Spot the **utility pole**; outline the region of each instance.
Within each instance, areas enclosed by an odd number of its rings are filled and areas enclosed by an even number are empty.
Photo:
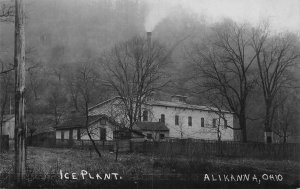
[[[15,166],[16,182],[18,185],[22,184],[25,178],[26,148],[26,142],[25,144],[26,136],[25,109],[25,37],[24,24],[25,20],[24,15],[24,5],[23,0],[15,0],[15,42],[14,57],[15,79]]]

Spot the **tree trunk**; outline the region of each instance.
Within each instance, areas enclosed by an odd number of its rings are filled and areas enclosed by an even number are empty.
[[[265,125],[265,143],[272,143],[273,141],[272,135],[271,132],[272,134],[271,119],[272,115],[271,114],[271,104],[272,104],[270,100],[266,99],[265,104],[266,108],[265,119],[264,127]]]
[[[267,132],[271,132],[271,124],[270,126],[271,120],[271,107],[269,103],[266,103],[266,107],[265,122],[265,131]]]
[[[88,136],[91,141],[94,148],[99,157],[101,157],[101,154],[96,145],[94,141],[91,136],[90,132],[89,131],[89,127],[88,129],[89,125],[88,112],[88,105],[86,102],[86,108],[85,112],[86,116],[86,121],[85,125]]]
[[[26,170],[25,171],[26,157],[26,135],[25,112],[25,42],[24,19],[24,7],[23,0],[15,0],[15,53],[14,57],[15,71],[15,164],[16,184],[22,184],[25,178]]]
[[[247,136],[246,123],[246,119],[245,114],[242,113],[239,118],[239,121],[242,134],[242,142],[246,143],[247,141]]]

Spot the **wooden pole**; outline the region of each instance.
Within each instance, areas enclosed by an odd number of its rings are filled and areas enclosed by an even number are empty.
[[[15,166],[16,182],[18,185],[23,183],[25,178],[26,148],[26,135],[25,112],[25,41],[24,20],[25,22],[24,13],[24,5],[23,0],[15,0],[15,48],[14,55],[15,77]]]

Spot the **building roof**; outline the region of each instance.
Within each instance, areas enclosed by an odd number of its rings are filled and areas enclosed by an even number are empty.
[[[170,107],[174,108],[189,109],[194,110],[211,111],[218,112],[221,111],[218,108],[207,106],[203,106],[190,104],[182,102],[178,102],[160,101],[151,101],[147,102],[148,105],[155,106]],[[225,110],[221,110],[222,111],[220,112],[227,113],[232,113],[229,111]]]
[[[14,118],[14,114],[6,114],[8,115],[4,115],[3,118],[3,122],[5,122],[9,121],[9,120]]]
[[[231,113],[231,114],[233,113],[227,110],[221,110],[215,107],[207,106],[203,106],[190,104],[183,102],[178,102],[164,101],[160,101],[156,100],[154,101],[149,101],[145,104],[152,106],[157,106],[168,107],[184,109],[198,110],[205,111],[219,112],[221,111],[223,113]],[[117,96],[110,99],[100,103],[90,108],[89,110],[91,110],[98,107],[103,105],[114,100],[122,98],[118,96]],[[177,95],[173,95],[173,96],[182,97],[187,97],[185,96]]]
[[[93,109],[103,105],[117,99],[121,99],[121,97],[120,96],[116,96],[112,98],[99,103],[94,106],[90,107],[89,110],[89,111]]]
[[[169,131],[168,127],[163,123],[161,122],[137,122],[136,125],[136,129],[142,130],[145,131]]]
[[[82,115],[78,114],[73,114],[69,116],[62,122],[62,123],[54,127],[56,129],[61,129],[78,128],[84,128],[85,126],[86,117]],[[93,116],[89,116],[89,125],[90,125],[100,120],[101,119],[105,119],[114,125],[118,126],[119,124],[109,117],[105,115],[91,115]]]

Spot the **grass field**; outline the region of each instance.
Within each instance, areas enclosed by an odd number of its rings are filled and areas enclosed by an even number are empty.
[[[82,184],[88,185],[94,182],[90,179],[81,180],[69,180],[60,178],[60,169],[65,173],[76,173],[80,175],[81,170],[85,170],[94,175],[97,173],[118,173],[126,181],[131,181],[133,185],[138,181],[145,180],[151,181],[166,180],[177,181],[181,179],[186,181],[203,183],[203,175],[207,174],[211,175],[236,174],[279,175],[283,175],[283,181],[279,182],[265,182],[275,185],[291,185],[296,184],[299,180],[300,163],[291,161],[271,161],[251,159],[229,159],[213,157],[206,159],[197,159],[182,157],[159,157],[152,155],[148,155],[129,153],[119,155],[118,161],[115,161],[115,153],[103,152],[100,159],[95,152],[90,153],[90,151],[86,150],[54,148],[50,148],[28,147],[27,162],[27,186],[35,186],[43,188],[44,185],[53,187],[60,186],[64,186],[80,182]],[[0,162],[0,187],[6,187],[13,186],[13,161],[14,155],[12,151],[1,155]]]

